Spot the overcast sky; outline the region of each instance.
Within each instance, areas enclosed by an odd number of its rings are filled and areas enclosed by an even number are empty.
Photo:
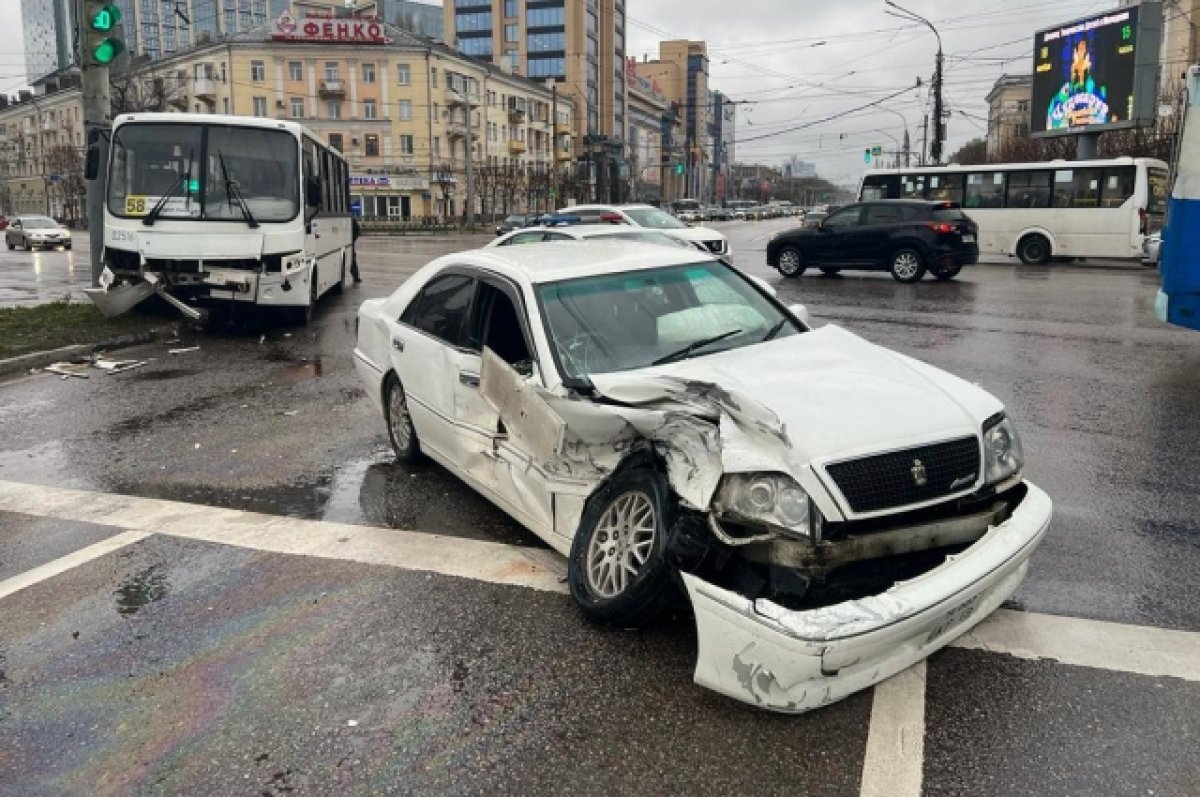
[[[671,37],[708,41],[712,87],[745,104],[738,105],[736,159],[780,165],[792,154],[817,165],[820,175],[835,182],[856,183],[863,169],[863,148],[873,145],[896,150],[907,122],[915,154],[919,149],[929,81],[933,72],[936,40],[927,27],[889,17],[883,0],[627,0],[629,55],[656,57],[658,40]],[[1030,72],[1033,31],[1118,5],[1116,0],[897,0],[900,4],[932,21],[941,34],[946,55],[946,98],[950,113],[946,156],[967,140],[985,135],[987,107],[983,99],[999,74]],[[10,39],[0,50],[0,91],[17,89],[23,82],[24,63],[19,27],[10,24]],[[0,0],[0,19],[19,20],[20,0]],[[862,112],[855,109],[899,92],[897,96]],[[907,90],[920,77],[925,88]]]

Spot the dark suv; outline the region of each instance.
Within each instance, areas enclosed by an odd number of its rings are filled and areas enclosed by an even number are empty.
[[[848,206],[831,214],[816,226],[791,229],[777,235],[768,243],[767,263],[789,277],[798,277],[810,266],[816,266],[827,275],[844,270],[887,270],[901,283],[916,283],[929,271],[939,280],[954,279],[964,266],[978,261],[977,225],[965,215],[957,204],[931,201],[888,200],[869,202]]]

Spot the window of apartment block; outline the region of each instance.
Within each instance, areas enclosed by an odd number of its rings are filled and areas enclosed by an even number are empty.
[[[411,121],[412,117],[412,104],[411,100],[400,100],[397,105],[398,109],[398,119],[401,121]]]
[[[262,61],[251,61],[251,80],[257,82],[265,81],[265,63]]]
[[[364,63],[361,65],[362,77],[363,82],[368,84],[376,82],[376,69],[374,63]]]
[[[436,67],[432,67],[430,73],[430,84],[431,88],[438,88],[438,72]]]
[[[520,28],[519,24],[505,24],[505,36],[504,41],[510,43],[514,43],[519,41],[520,32]]]
[[[411,69],[409,64],[402,64],[397,64],[397,82],[401,85],[411,85]]]
[[[440,140],[439,138],[432,138],[432,153],[435,158],[440,157],[441,153]]]
[[[373,120],[378,118],[377,113],[377,106],[376,101],[372,99],[373,100],[364,100],[363,111],[363,115],[364,119]]]
[[[504,16],[508,18],[513,18],[518,16],[519,10],[518,5],[518,0],[505,0],[504,7]]]
[[[329,100],[327,103],[327,117],[330,119],[341,119],[341,102],[336,100]]]
[[[414,140],[412,135],[408,134],[401,134],[399,138],[400,153],[404,155],[412,155],[414,151]]]
[[[223,113],[227,116],[230,112],[230,102],[228,97],[222,98],[223,108]]]
[[[291,61],[288,65],[290,81],[303,81],[303,66],[302,62],[296,61]]]
[[[252,104],[253,102],[253,115],[258,116],[267,116],[267,101],[266,97],[253,97]]]
[[[379,154],[379,139],[378,135],[372,134],[368,134],[364,136],[365,150],[365,155],[369,157],[377,157]]]
[[[340,133],[329,133],[329,146],[340,152],[344,150],[343,135]]]
[[[303,118],[304,112],[304,102],[303,98],[298,98],[294,97],[290,99],[290,117],[296,119]]]
[[[325,79],[332,81],[340,79],[339,62],[326,62],[325,67]]]

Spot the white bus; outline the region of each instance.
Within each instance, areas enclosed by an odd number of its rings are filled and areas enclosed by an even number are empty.
[[[980,253],[1016,255],[1026,264],[1044,264],[1054,258],[1142,258],[1144,237],[1162,229],[1169,186],[1168,166],[1160,160],[1127,157],[1107,160],[980,165],[869,170],[863,177],[859,199],[922,199],[957,202],[978,225]]]
[[[104,219],[104,287],[87,292],[105,314],[120,313],[156,292],[194,320],[203,316],[194,304],[236,303],[287,308],[301,321],[307,322],[319,297],[328,292],[342,290],[353,258],[348,166],[342,156],[301,125],[289,122],[238,116],[146,113],[119,116],[113,124]]]

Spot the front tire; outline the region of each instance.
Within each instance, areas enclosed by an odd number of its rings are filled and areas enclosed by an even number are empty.
[[[1023,264],[1041,266],[1049,263],[1052,255],[1052,248],[1050,242],[1043,236],[1039,234],[1033,234],[1025,237],[1018,243],[1017,255]]]
[[[926,270],[923,258],[920,252],[913,248],[905,247],[894,252],[890,261],[890,272],[896,281],[906,284],[918,283],[923,277]]]
[[[589,499],[573,542],[568,563],[568,580],[572,596],[586,617],[594,622],[626,628],[639,628],[651,624],[673,600],[675,588],[665,556],[666,534],[670,524],[669,494],[663,475],[648,467],[637,467],[618,472]]]
[[[786,246],[780,251],[778,261],[778,269],[783,276],[788,277],[798,277],[802,275],[806,269],[803,253],[797,248],[793,246]]]
[[[406,395],[395,373],[387,375],[384,385],[384,408],[389,440],[398,461],[408,463],[414,463],[420,460],[420,445],[407,406]]]

